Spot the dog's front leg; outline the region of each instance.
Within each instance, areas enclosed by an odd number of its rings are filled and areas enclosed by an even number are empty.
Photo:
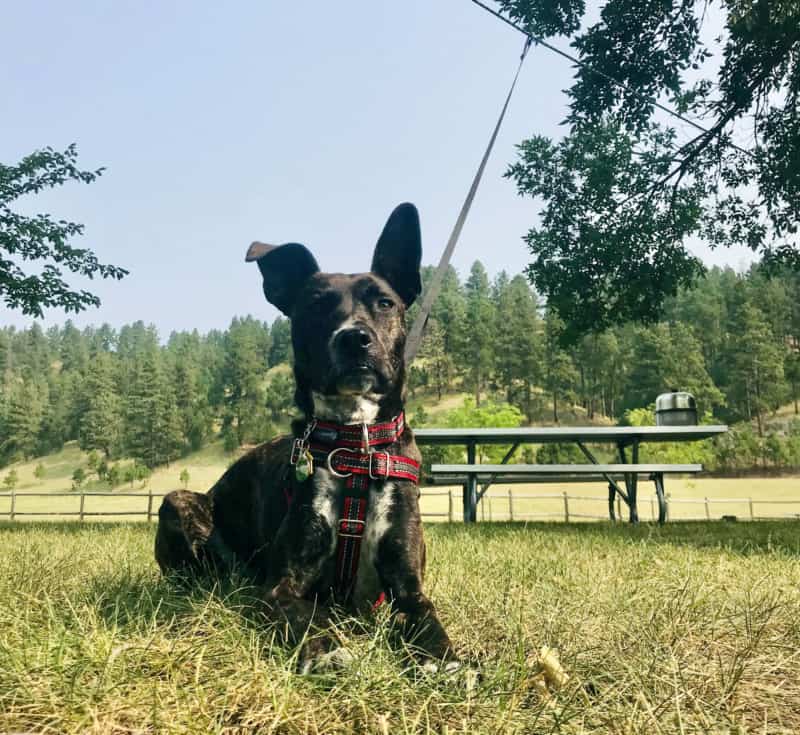
[[[433,604],[422,591],[422,582],[425,555],[421,524],[418,519],[403,527],[390,529],[380,543],[376,566],[384,588],[390,598],[404,637],[421,655],[423,662],[432,664],[458,662],[450,640],[437,614]]]
[[[334,648],[335,641],[324,632],[331,622],[330,607],[319,602],[313,592],[321,577],[334,548],[335,538],[333,528],[325,517],[318,514],[308,505],[301,505],[291,510],[276,540],[275,550],[278,561],[276,580],[268,589],[266,599],[270,619],[283,627],[290,642],[303,645],[298,662],[298,672],[303,673],[344,665],[347,658],[346,651]]]

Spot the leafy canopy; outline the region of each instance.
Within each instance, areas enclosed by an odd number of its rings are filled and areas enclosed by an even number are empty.
[[[569,337],[629,320],[649,322],[658,318],[665,297],[692,283],[704,268],[686,249],[687,239],[695,236],[713,247],[744,244],[759,254],[770,268],[786,265],[800,270],[797,230],[800,209],[800,4],[793,0],[734,0],[718,4],[724,19],[724,32],[709,41],[705,31],[711,0],[608,0],[598,22],[579,31],[585,10],[583,0],[498,0],[500,11],[537,37],[567,35],[584,66],[578,67],[569,94],[568,133],[558,142],[537,135],[519,145],[519,159],[506,171],[521,194],[539,198],[544,202],[539,224],[525,236],[533,257],[527,274],[567,324]],[[683,124],[656,107],[658,101],[703,124],[704,131]]]
[[[60,307],[69,312],[78,312],[100,304],[99,297],[85,290],[75,289],[64,280],[64,270],[80,276],[121,279],[129,272],[121,267],[100,263],[91,250],[71,246],[68,241],[83,234],[84,228],[82,224],[54,219],[49,213],[27,216],[14,211],[11,206],[22,198],[71,181],[92,183],[104,170],[86,171],[77,167],[77,150],[74,144],[61,152],[48,148],[31,153],[15,166],[0,165],[0,296],[9,308],[41,318],[43,307]],[[38,265],[39,273],[23,268],[23,263]]]

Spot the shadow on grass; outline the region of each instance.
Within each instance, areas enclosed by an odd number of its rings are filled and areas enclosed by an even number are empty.
[[[723,550],[745,555],[758,554],[800,556],[800,521],[782,521],[729,522],[721,521],[680,521],[670,522],[662,526],[652,523],[642,523],[638,524],[601,522],[593,523],[515,522],[477,523],[468,530],[477,537],[491,538],[496,535],[541,533],[550,536],[584,539],[600,539],[621,545],[632,543],[682,546],[711,550]],[[425,532],[433,534],[463,533],[466,529],[463,524],[429,524]]]

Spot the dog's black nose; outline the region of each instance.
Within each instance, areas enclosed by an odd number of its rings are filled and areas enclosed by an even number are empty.
[[[365,352],[372,342],[370,334],[364,329],[359,327],[341,330],[337,335],[335,341],[337,349],[349,354],[359,355]]]

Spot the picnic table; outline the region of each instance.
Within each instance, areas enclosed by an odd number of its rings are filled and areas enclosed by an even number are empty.
[[[697,441],[725,433],[729,427],[722,425],[701,425],[697,426],[528,427],[518,428],[436,428],[415,430],[416,441],[421,445],[463,445],[466,449],[467,465],[433,465],[432,470],[434,481],[440,483],[452,480],[463,485],[464,522],[475,522],[477,517],[477,503],[493,482],[573,481],[590,477],[602,477],[608,484],[609,518],[615,520],[614,503],[616,496],[622,497],[629,510],[629,521],[638,523],[637,498],[638,479],[641,474],[654,480],[659,509],[659,522],[665,522],[667,511],[663,475],[671,473],[695,473],[703,470],[701,465],[639,464],[639,447],[644,442],[674,442]],[[584,464],[558,465],[508,464],[521,444],[540,444],[544,443],[575,443],[588,461]],[[487,444],[511,445],[500,465],[476,465],[476,446]],[[586,444],[613,444],[620,463],[600,464]],[[620,477],[624,480],[624,490],[618,481]],[[478,490],[479,481],[483,486]]]

